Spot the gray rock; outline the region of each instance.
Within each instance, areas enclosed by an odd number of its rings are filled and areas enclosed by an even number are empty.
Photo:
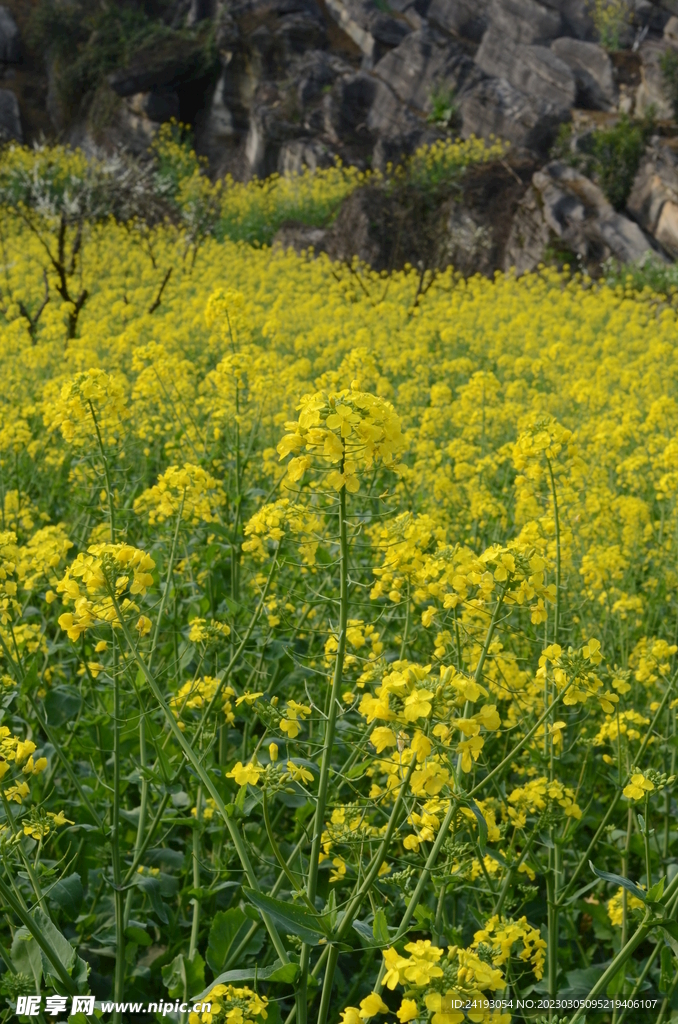
[[[394,91],[383,81],[376,79],[374,83],[374,92],[366,123],[367,128],[374,136],[407,136],[412,132],[417,132],[422,128],[421,120],[404,106]]]
[[[591,4],[586,0],[541,0],[544,6],[559,13],[562,18],[564,32],[569,36],[582,40],[594,41],[597,35],[591,15]]]
[[[653,140],[654,144],[643,160],[636,176],[627,204],[627,210],[642,228],[653,236],[658,243],[674,255],[678,257],[678,154],[668,145],[661,145],[657,140]]]
[[[559,125],[570,118],[569,110],[521,92],[503,78],[487,78],[461,97],[460,109],[463,120],[463,133],[466,138],[472,134],[485,138],[493,135],[506,140],[519,149],[523,148],[542,156],[546,155],[555,138]]]
[[[14,93],[9,90],[4,89],[0,89],[0,141],[14,141],[23,142],[23,136],[19,106],[18,101]]]
[[[581,173],[556,160],[534,174],[531,188],[517,211],[506,251],[505,269],[515,268],[519,273],[535,269],[544,258],[547,247],[555,241],[563,248],[571,250],[586,266],[596,266],[611,256],[625,264],[642,260],[653,248],[648,238],[637,224],[622,214],[616,212],[598,187]]]
[[[167,89],[138,94],[132,97],[128,101],[133,112],[146,117],[153,122],[161,123],[174,118],[178,120],[180,115],[179,98],[176,90]]]
[[[0,5],[0,63],[18,63],[20,60],[20,42],[19,31],[11,13],[6,6]]]
[[[489,12],[491,0],[431,0],[427,13],[427,19],[447,32],[460,37],[477,43],[481,41],[489,23]]]
[[[334,162],[334,154],[325,144],[318,139],[303,138],[283,143],[281,147],[278,162],[278,171],[284,175],[300,174],[305,169],[313,170],[330,167]]]
[[[117,69],[108,76],[108,84],[121,98],[141,93],[175,87],[182,82],[188,81],[204,73],[204,51],[200,41],[188,39],[176,39],[172,37],[153,46],[146,46],[139,49],[125,67]]]
[[[272,242],[273,248],[280,248],[286,251],[290,249],[298,254],[307,253],[312,249],[315,255],[326,251],[327,239],[327,229],[310,226],[296,221],[289,221],[282,224],[274,236]]]
[[[324,126],[327,135],[335,142],[366,143],[371,139],[367,123],[379,83],[377,79],[364,72],[340,78],[323,98]]]
[[[673,48],[678,48],[678,18],[674,15],[669,17],[663,32],[664,38]]]
[[[324,50],[311,50],[306,53],[293,65],[291,72],[298,102],[303,108],[311,105],[322,97],[323,91],[333,84],[339,76],[353,73],[353,68],[339,57]]]
[[[520,44],[512,45],[503,44],[495,49],[495,38],[491,45],[486,45],[485,39],[477,57],[477,63],[486,73],[505,78],[514,87],[527,95],[562,108],[570,108],[574,103],[576,92],[575,77],[571,68],[550,49],[544,46]]]
[[[428,28],[424,28],[406,37],[401,44],[383,57],[375,66],[374,73],[391,88],[401,101],[427,114],[431,109],[434,90],[452,90],[457,97],[465,90],[478,83],[482,76],[472,59],[468,56],[461,45]]]
[[[476,56],[479,66],[484,67],[485,51],[489,49],[494,55],[502,44],[547,44],[562,34],[562,18],[559,12],[550,9],[535,0],[492,0],[489,15],[490,24]],[[489,74],[497,74],[496,70],[489,70]]]
[[[254,108],[252,112],[245,144],[246,176],[264,178],[278,170],[281,151],[284,143],[288,142],[298,134],[298,126],[287,122],[282,117],[279,109],[261,105]]]
[[[639,53],[641,61],[641,82],[637,90],[635,102],[635,112],[640,118],[652,108],[656,117],[667,120],[673,118],[673,112],[665,91],[663,77],[661,69],[661,57],[668,47],[666,43],[647,39],[639,47]]]
[[[387,49],[398,45],[411,29],[405,20],[397,19],[381,10],[373,0],[326,0],[327,10],[344,31],[351,37],[369,61],[377,61]]]
[[[574,74],[576,86],[576,105],[586,109],[611,110],[616,107],[618,99],[618,90],[615,82],[613,65],[607,53],[603,48],[594,43],[568,37],[561,37],[552,43],[551,48],[558,58],[567,64]]]

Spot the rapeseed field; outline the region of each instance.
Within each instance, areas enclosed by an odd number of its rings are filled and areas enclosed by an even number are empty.
[[[116,219],[95,206],[84,157],[57,155],[45,186],[46,156],[13,151],[0,230],[0,801],[0,877],[3,1020],[34,994],[58,998],[67,1016],[76,995],[95,995],[95,1014],[128,1015],[121,1003],[152,999],[189,1024],[415,1022],[508,1024],[510,1020],[669,1021],[678,1013],[678,837],[675,820],[678,605],[678,322],[672,299],[554,271],[463,280],[450,270],[432,277],[410,268],[389,275],[268,247],[200,228],[200,221]],[[183,210],[220,206],[220,224],[247,223],[285,184],[211,187],[191,166],[181,182]],[[334,202],[356,183],[338,169],[312,181],[311,203]]]

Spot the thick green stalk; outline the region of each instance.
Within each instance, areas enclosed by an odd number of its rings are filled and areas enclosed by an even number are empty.
[[[117,670],[116,641],[113,635],[113,665],[114,695],[113,724],[114,757],[113,776],[113,800],[111,838],[112,872],[113,873],[116,945],[114,984],[114,1001],[121,1002],[124,995],[125,969],[125,944],[124,899],[122,881],[120,841],[121,796],[120,792],[121,774],[121,706],[120,677]],[[114,1024],[119,1024],[122,1018],[121,1011],[114,1011]]]
[[[146,822],[148,794],[148,780],[144,771],[141,778],[141,787],[139,813],[133,856],[137,856],[142,846]],[[147,756],[145,726],[145,717],[142,712],[140,719],[139,726],[140,765],[145,771],[147,764]],[[131,908],[133,889],[129,888],[125,901],[124,926],[128,926]]]
[[[121,1002],[124,992],[125,968],[125,910],[122,886],[120,843],[120,722],[121,715],[120,680],[117,668],[117,650],[114,631],[112,628],[113,680],[114,692],[113,727],[114,750],[113,789],[113,806],[110,838],[113,881],[116,943],[114,982],[114,1001]],[[115,512],[111,479],[108,461],[93,404],[88,402],[95,429],[104,470],[109,513],[110,544],[116,543]],[[113,1024],[121,1024],[122,1017],[121,1012],[116,1010],[113,1015]]]
[[[343,675],[348,614],[348,545],[346,515],[346,490],[343,486],[339,493],[340,580],[340,609],[338,631],[338,643],[328,711],[325,728],[315,815],[313,821],[313,834],[307,883],[307,895],[310,902],[314,906],[320,860],[321,842],[327,797],[338,705]],[[310,948],[305,942],[302,947],[300,962],[301,973],[297,994],[297,1011],[299,1024],[306,1024],[307,1012],[307,984],[310,956]]]
[[[645,812],[643,833],[646,873],[647,890],[651,889],[652,883],[651,858],[650,843],[649,814],[649,794],[646,792],[644,807]]]
[[[192,853],[193,887],[197,891],[200,887],[200,829],[199,824],[201,820],[202,808],[202,787],[198,786],[196,804],[196,826],[193,830],[192,837]],[[200,902],[197,893],[193,899],[193,911],[191,933],[189,947],[189,960],[191,960],[197,950],[200,916]]]

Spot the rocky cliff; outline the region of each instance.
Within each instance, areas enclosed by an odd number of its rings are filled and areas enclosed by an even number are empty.
[[[132,28],[117,48],[103,45],[94,0],[40,0],[50,11],[41,35],[35,30],[36,8],[29,0],[6,0],[0,8],[0,133],[6,140],[55,135],[90,149],[121,147],[142,155],[160,123],[173,117],[193,123],[197,149],[207,157],[211,173],[244,179],[330,165],[337,158],[364,168],[385,168],[426,142],[449,135],[499,137],[511,142],[511,156],[501,166],[470,176],[462,198],[444,213],[460,241],[448,249],[448,259],[485,272],[509,265],[528,270],[556,245],[589,267],[610,255],[624,261],[636,260],[649,250],[666,259],[678,252],[678,176],[671,97],[667,90],[664,53],[678,50],[678,0],[632,0],[612,46],[595,27],[587,0],[174,0],[120,3]],[[648,118],[655,123],[625,210],[616,208],[579,160],[548,161],[561,125],[574,123],[570,146],[586,151],[581,139],[625,116]],[[316,243],[344,256],[362,231],[374,265],[394,265],[384,225],[394,218],[381,197],[352,196],[346,228],[334,225],[332,238],[316,237]],[[303,245],[309,240],[291,226],[286,237],[290,244]],[[469,240],[487,238],[472,259]],[[59,37],[70,16],[73,29]]]

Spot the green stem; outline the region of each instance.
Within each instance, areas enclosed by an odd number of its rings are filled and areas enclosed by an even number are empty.
[[[199,826],[202,812],[202,787],[198,786],[196,804],[196,819],[197,827],[193,828],[192,841],[193,886],[197,891],[200,887],[200,830]],[[189,960],[192,960],[197,949],[200,917],[200,901],[197,893],[193,899],[193,911],[191,933],[189,947]]]
[[[155,626],[148,662],[149,669],[151,668],[154,656],[157,649],[162,621],[169,593],[175,559],[181,521],[185,502],[186,490],[184,490],[182,496],[180,508],[179,508],[165,580],[165,586],[162,597]]]
[[[146,822],[148,794],[148,781],[145,771],[147,764],[147,756],[145,726],[145,717],[142,712],[140,719],[139,727],[140,765],[142,769],[139,814],[133,856],[136,858],[142,845]],[[124,916],[124,927],[128,926],[131,909],[133,890],[131,887],[126,894]]]
[[[325,813],[338,706],[343,675],[343,668],[346,644],[346,632],[348,616],[348,546],[346,516],[346,490],[343,486],[339,493],[340,580],[340,614],[338,630],[338,644],[327,718],[325,728],[316,807],[313,823],[313,834],[306,891],[310,903],[314,905],[320,859],[322,833]],[[305,942],[302,946],[300,961],[300,980],[297,992],[297,1010],[299,1024],[307,1024],[307,983],[311,948]]]
[[[125,969],[125,926],[124,915],[125,911],[122,879],[120,845],[120,824],[121,812],[120,790],[121,776],[120,772],[121,762],[121,704],[120,679],[117,667],[117,644],[113,634],[113,669],[114,691],[113,726],[114,759],[113,776],[113,802],[111,836],[111,852],[114,889],[115,927],[116,935],[116,950],[114,984],[114,1001],[121,1002],[124,995]],[[113,1020],[118,1024],[122,1019],[121,1011],[115,1011]]]
[[[649,892],[652,884],[651,859],[649,828],[649,794],[646,792],[644,807],[645,812],[643,833],[646,871],[647,888]]]

